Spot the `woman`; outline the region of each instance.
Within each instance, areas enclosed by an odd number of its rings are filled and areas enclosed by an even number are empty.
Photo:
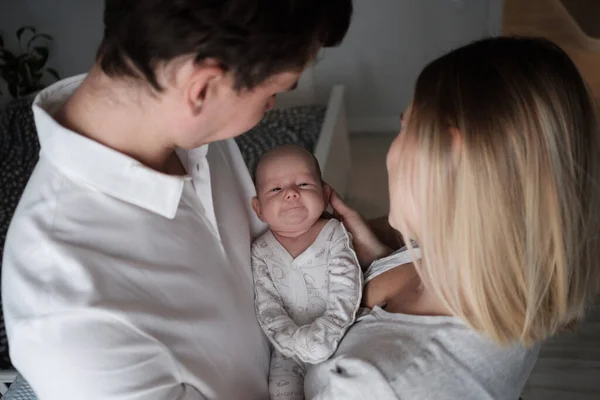
[[[595,263],[600,257],[600,136],[596,109],[574,64],[562,50],[546,40],[523,38],[496,38],[482,40],[451,52],[428,65],[418,78],[412,104],[404,114],[402,130],[391,146],[387,159],[391,205],[389,221],[404,237],[415,265],[389,269],[385,265],[401,263],[406,251],[373,264],[366,274],[365,303],[373,310],[350,329],[333,358],[309,371],[305,382],[308,399],[366,399],[517,399],[537,358],[537,344],[580,319],[589,301],[599,292],[600,271]],[[367,237],[359,216],[334,196],[331,203],[357,237]],[[381,249],[373,235],[370,244],[362,243],[359,249]]]

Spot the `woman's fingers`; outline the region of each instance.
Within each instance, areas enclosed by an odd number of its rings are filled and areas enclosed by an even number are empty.
[[[334,189],[330,187],[329,202],[333,210],[333,218],[334,218],[344,223],[344,215],[340,210],[347,212],[348,208],[349,208],[344,202],[339,195]]]
[[[334,211],[334,216],[336,213],[343,218],[348,214],[351,213],[357,214],[357,212],[351,208],[346,204],[335,190],[331,190],[330,203]]]
[[[354,249],[362,267],[366,267],[376,259],[387,255],[391,252],[387,246],[380,242],[369,226],[366,221],[359,213],[344,202],[337,192],[332,191],[330,197],[330,204],[334,211],[334,217],[343,223],[348,231],[352,234],[353,238]]]

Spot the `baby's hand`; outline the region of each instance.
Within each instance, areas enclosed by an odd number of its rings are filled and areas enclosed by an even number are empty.
[[[327,340],[320,332],[315,322],[313,324],[301,326],[295,333],[291,341],[295,350],[297,356],[303,361],[307,363],[318,363],[323,361],[330,357],[333,352],[337,347],[338,341]]]

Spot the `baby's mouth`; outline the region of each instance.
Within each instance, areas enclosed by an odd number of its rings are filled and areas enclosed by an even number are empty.
[[[287,207],[283,209],[282,208],[282,212],[294,211],[295,210],[302,209],[305,207],[302,205],[295,205]]]

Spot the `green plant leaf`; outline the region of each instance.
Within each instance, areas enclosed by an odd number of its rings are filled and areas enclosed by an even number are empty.
[[[42,33],[38,34],[36,34],[32,36],[29,40],[27,44],[27,51],[30,51],[32,43],[33,45],[34,43],[34,42],[40,39],[44,39],[50,41],[54,40],[53,39],[50,35]]]
[[[0,63],[4,65],[12,65],[16,64],[17,59],[13,53],[9,51],[4,49],[0,49]]]
[[[60,77],[58,73],[55,69],[51,68],[46,68],[45,71],[46,72],[54,77],[57,81],[60,80]]]
[[[28,61],[32,70],[37,71],[42,69],[46,63],[49,55],[49,51],[47,47],[36,46],[32,52],[30,53],[30,57]]]
[[[31,70],[29,63],[28,64],[24,58],[18,65],[18,74],[20,81],[22,85],[25,89],[19,92],[23,92],[29,89],[26,89],[32,87],[34,83],[33,76]]]
[[[16,83],[14,82],[9,82],[8,85],[8,90],[11,96],[16,99],[18,96],[18,88]]]
[[[36,45],[37,43],[44,44],[43,40],[49,41],[53,40],[52,36],[44,33],[38,34],[35,28],[31,26],[23,26],[17,30],[16,35],[19,42],[19,53],[12,52],[5,48],[3,38],[0,34],[0,77],[7,85],[8,93],[14,98],[20,98],[41,89],[45,86],[45,73],[56,79],[60,79],[59,75],[56,70],[49,68],[44,68],[49,58],[49,50],[48,46],[40,45]],[[26,36],[28,38],[26,48],[23,47]]]
[[[19,28],[16,33],[17,38],[18,40],[19,52],[22,53],[24,52],[22,41],[21,39],[23,34],[26,32],[31,32],[33,36],[34,34],[35,36],[36,30],[34,27],[30,26],[26,26]]]
[[[4,65],[0,65],[0,76],[4,79],[6,80],[7,77],[10,77],[15,74],[15,70],[13,67],[13,66]]]
[[[31,32],[32,34],[36,34],[36,30],[35,27],[31,26],[23,26],[16,31],[16,36],[19,41],[20,41],[22,35],[27,31]]]
[[[14,81],[12,80],[16,81],[17,77],[15,69],[11,67],[4,66],[0,66],[0,77],[7,82]]]

